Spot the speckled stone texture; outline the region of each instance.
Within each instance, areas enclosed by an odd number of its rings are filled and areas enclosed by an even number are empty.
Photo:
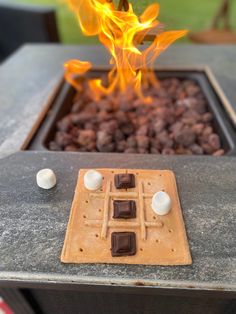
[[[73,283],[82,284],[120,285],[125,286],[145,285],[166,288],[171,288],[236,291],[236,230],[235,226],[236,216],[236,162],[234,158],[226,157],[219,158],[205,157],[173,157],[136,155],[135,157],[116,154],[63,153],[40,152],[21,152],[0,159],[0,250],[1,254],[0,265],[0,281],[10,282],[16,280],[22,283],[31,281],[45,283],[55,282],[67,284]],[[171,169],[175,171],[193,262],[191,266],[167,267],[132,265],[105,265],[93,264],[76,265],[60,263],[60,255],[63,243],[78,172],[79,168],[91,168],[93,167],[118,167],[156,169]],[[38,170],[46,167],[53,168],[59,181],[56,188],[46,191],[37,187],[35,177]]]

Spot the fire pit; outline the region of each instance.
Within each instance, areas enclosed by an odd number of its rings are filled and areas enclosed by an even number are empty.
[[[0,205],[2,238],[0,245],[2,254],[1,263],[1,284],[13,288],[24,287],[27,300],[37,302],[45,313],[65,312],[65,306],[72,313],[83,307],[90,313],[96,307],[98,313],[104,313],[104,304],[110,313],[120,299],[114,295],[122,297],[124,308],[131,304],[136,307],[136,300],[140,300],[142,307],[151,311],[163,305],[163,312],[173,313],[177,309],[189,312],[199,309],[203,312],[210,308],[211,312],[223,312],[233,306],[236,286],[232,271],[235,267],[234,251],[235,243],[235,230],[234,221],[236,196],[235,195],[235,157],[181,156],[174,156],[151,154],[144,154],[82,153],[50,151],[43,146],[48,145],[52,138],[47,138],[48,130],[45,126],[50,117],[50,111],[57,107],[61,93],[61,103],[68,100],[61,117],[69,112],[75,92],[68,84],[63,84],[64,93],[60,92],[53,103],[50,99],[57,89],[61,78],[58,70],[64,61],[74,55],[84,58],[92,52],[90,47],[40,46],[25,46],[0,69],[1,86],[1,99],[0,112],[5,122],[2,126],[0,134],[2,140],[0,157],[1,185],[1,200]],[[192,266],[170,267],[158,267],[99,265],[60,265],[59,254],[62,248],[78,170],[82,168],[90,168],[95,166],[99,168],[109,167],[114,168],[121,167],[133,169],[172,169],[176,173],[178,188],[193,260]],[[236,69],[234,63],[229,67],[229,60],[234,60],[235,48],[225,47],[176,46],[160,60],[159,68],[187,67],[194,69],[200,64],[206,64],[210,66],[230,102],[234,107]],[[54,189],[47,191],[40,191],[35,182],[35,175],[41,168],[52,168],[57,175],[58,183]],[[52,106],[30,146],[36,151],[19,151],[32,135],[32,130],[36,130],[48,105]],[[94,57],[93,61],[96,66],[105,64],[103,47],[93,47]],[[35,150],[36,140],[41,132],[43,136],[39,141],[41,152]],[[200,71],[207,81],[202,85],[210,84],[210,79],[204,71]],[[218,96],[219,89],[214,89],[214,98],[221,100],[222,95]],[[225,113],[225,123],[235,132]],[[220,101],[220,110],[225,112],[223,105],[225,101]],[[98,295],[95,302],[93,292],[96,288]],[[63,304],[51,301],[63,298]],[[9,151],[18,152],[4,158]],[[173,75],[174,71],[165,71],[166,75]],[[226,146],[226,153],[230,152],[232,146]],[[130,299],[131,294],[136,295],[132,304]],[[189,71],[182,71],[186,79]],[[108,299],[113,300],[111,305],[106,303]],[[213,55],[221,62],[214,62]],[[20,79],[24,72],[24,80]],[[79,293],[76,289],[84,290]],[[109,289],[110,294],[104,293]],[[58,303],[62,309],[58,309]]]
[[[106,73],[105,68],[97,72],[96,67],[108,64],[108,57],[102,47],[29,46],[22,49],[0,69],[0,115],[5,119],[0,128],[0,218],[0,281],[19,304],[18,295],[37,311],[45,313],[77,313],[79,308],[83,313],[96,313],[145,312],[200,312],[219,313],[234,312],[236,284],[234,275],[235,263],[235,211],[236,161],[234,157],[214,157],[221,155],[235,155],[236,133],[232,125],[235,117],[235,86],[236,82],[235,47],[176,46],[160,60],[158,65],[172,70],[154,72],[158,80],[151,75],[148,80],[142,80],[148,68],[142,68],[143,61],[150,61],[149,51],[154,58],[175,40],[183,35],[185,31],[161,33],[149,50],[137,49],[126,35],[136,31],[141,25],[147,32],[149,26],[157,26],[154,20],[158,12],[158,6],[150,7],[139,21],[125,4],[128,13],[115,13],[115,21],[128,17],[123,24],[115,27],[117,40],[124,34],[125,40],[115,42],[117,56],[112,55],[111,66],[117,65],[115,72],[110,72],[108,84],[100,79]],[[169,212],[171,203],[181,206],[193,263],[187,266],[165,266],[133,264],[72,264],[62,265],[59,256],[62,248],[70,210],[73,206],[72,217],[77,220],[73,213],[79,213],[86,223],[101,227],[100,215],[104,212],[102,232],[103,237],[111,226],[108,207],[114,186],[108,183],[104,192],[102,185],[97,193],[102,206],[93,198],[94,207],[89,208],[100,220],[87,221],[90,217],[79,209],[85,210],[90,204],[87,194],[75,193],[76,199],[83,207],[71,205],[79,170],[109,168],[109,175],[113,179],[116,169],[120,168],[127,179],[122,182],[131,185],[130,175],[135,168],[135,181],[139,182],[138,193],[130,194],[138,199],[136,210],[137,223],[129,225],[143,235],[143,242],[151,227],[156,227],[158,222],[154,213],[147,218],[145,207],[151,196],[152,212]],[[169,197],[169,186],[159,187],[157,193],[146,193],[138,176],[146,169],[161,171],[167,169],[174,172],[178,189],[174,183],[175,196]],[[82,25],[92,35],[97,34],[110,52],[115,53],[108,40],[115,34],[103,25],[113,12],[110,0],[98,17],[95,13],[97,9],[86,15],[93,23],[82,20]],[[170,253],[179,254],[175,247],[169,246],[168,238],[178,242],[167,218],[164,224],[158,224],[166,233],[166,237],[150,238],[155,246],[154,253],[160,254],[159,244],[168,247]],[[225,97],[217,86],[208,71],[193,70],[200,65],[209,65],[225,93]],[[64,62],[76,55],[81,59],[65,63],[65,78],[72,86],[64,82],[58,89],[62,74],[58,72]],[[93,254],[98,231],[90,233],[92,240],[87,242]],[[78,246],[72,239],[74,252],[86,254],[86,247]],[[86,6],[96,3],[101,10],[104,1],[81,1]],[[160,193],[168,201],[165,207],[159,205]],[[168,156],[172,154],[198,154],[203,156]],[[154,188],[149,176],[145,182],[150,190]],[[134,252],[125,244],[118,247],[130,253]],[[138,247],[137,254],[146,254],[145,247]],[[136,40],[144,39],[145,35],[139,33]],[[95,181],[90,179],[90,189],[94,188]],[[76,235],[78,228],[75,224],[75,241],[80,240]],[[193,69],[175,71],[175,67]],[[155,175],[155,180],[162,184],[163,180]],[[157,65],[151,57],[152,70]],[[130,61],[133,70],[126,72]],[[104,176],[100,173],[100,183],[104,181]],[[106,32],[101,34],[100,24]],[[70,1],[76,6],[80,1]],[[86,11],[77,6],[75,10]],[[115,228],[121,225],[117,220]],[[92,62],[95,68],[90,71]],[[120,101],[123,96],[125,105]]]
[[[236,141],[230,125],[224,116],[224,112],[207,79],[202,73],[186,72],[155,72],[154,67],[155,59],[175,41],[186,34],[187,30],[169,31],[164,31],[164,27],[157,19],[159,12],[159,4],[151,4],[138,18],[129,2],[121,0],[117,10],[115,3],[111,1],[105,3],[98,1],[90,2],[86,5],[82,2],[70,2],[72,9],[77,16],[84,35],[97,35],[102,44],[107,48],[111,55],[109,71],[97,71],[92,68],[92,62],[72,59],[64,64],[65,71],[64,76],[67,81],[75,90],[64,86],[45,124],[46,131],[42,131],[35,139],[36,143],[31,145],[30,149],[44,147],[54,151],[92,152],[144,153],[171,155],[207,155],[220,156],[234,153]],[[139,45],[148,37],[151,42],[146,48]],[[86,18],[82,13],[86,9],[90,17]],[[152,35],[150,40],[150,31]]]
[[[64,83],[46,118],[28,147],[31,150],[38,150],[47,149],[57,151],[140,153],[179,155],[211,155],[215,156],[232,155],[236,153],[235,145],[236,139],[234,132],[220,101],[207,76],[204,71],[178,71],[156,71],[159,81],[159,85],[147,89],[145,94],[153,96],[153,103],[145,104],[129,90],[125,95],[113,94],[98,101],[94,100],[87,87],[87,77],[80,81],[83,87],[82,92],[77,94],[74,88]],[[92,72],[92,77],[102,77],[107,72],[103,70],[97,70]]]

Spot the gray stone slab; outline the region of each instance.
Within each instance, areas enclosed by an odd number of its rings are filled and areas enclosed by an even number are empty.
[[[22,146],[30,131],[35,124],[40,114],[48,106],[48,102],[52,95],[52,91],[58,86],[63,74],[63,64],[67,59],[77,58],[90,61],[95,65],[107,65],[109,58],[108,54],[104,48],[100,46],[74,46],[50,45],[34,44],[36,45],[26,45],[0,66],[0,116],[5,118],[1,119],[0,128],[0,152],[13,151],[18,151]],[[219,82],[232,106],[236,109],[236,95],[235,91],[236,81],[236,65],[235,60],[236,50],[236,46],[211,46],[189,45],[175,45],[166,51],[158,60],[157,65],[161,67],[184,67],[209,66]]]
[[[134,286],[138,284],[162,288],[199,290],[228,291],[236,291],[236,230],[235,226],[236,216],[236,162],[234,158],[226,157],[219,158],[205,157],[184,157],[145,155],[139,155],[103,154],[35,152],[20,152],[1,159],[0,164],[0,264],[0,282],[5,283],[12,281],[42,283],[84,284],[89,285],[109,285]],[[78,171],[81,167],[116,167],[156,169],[171,169],[175,171],[193,262],[190,266],[166,267],[133,265],[110,265],[96,264],[85,265],[62,264],[59,259],[63,243]],[[58,180],[58,185],[54,189],[47,191],[41,190],[36,186],[35,177],[37,171],[45,166],[55,170]]]

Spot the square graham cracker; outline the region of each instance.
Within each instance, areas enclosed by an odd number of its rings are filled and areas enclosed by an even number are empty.
[[[114,169],[97,169],[103,176],[103,180],[102,189],[95,191],[88,191],[84,186],[83,179],[85,172],[89,169],[81,169],[79,173],[78,180],[75,192],[61,258],[62,263],[104,263],[127,264],[164,265],[187,265],[192,263],[190,252],[180,205],[174,172],[167,170]],[[126,256],[112,257],[111,252],[111,236],[112,232],[126,232],[135,232],[136,236],[136,254],[132,256]],[[170,195],[172,202],[172,209],[166,216],[160,216],[154,213],[151,207],[151,202],[153,194],[161,190],[165,191]],[[113,200],[134,200],[136,203],[136,218],[128,219],[113,219]],[[135,188],[127,189],[116,189],[114,182],[114,174],[131,173],[135,175]]]

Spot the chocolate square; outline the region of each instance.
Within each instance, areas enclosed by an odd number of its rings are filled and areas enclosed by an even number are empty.
[[[113,203],[114,209],[114,213],[113,218],[125,218],[123,219],[135,218],[136,216],[136,205],[135,201],[131,200],[115,200]]]
[[[134,174],[116,174],[115,177],[115,187],[118,189],[123,189],[134,188],[135,186],[135,179]]]
[[[134,232],[113,232],[111,235],[111,243],[112,247],[111,249],[111,253],[113,257],[120,256],[127,256],[134,255],[136,252],[136,236]]]

